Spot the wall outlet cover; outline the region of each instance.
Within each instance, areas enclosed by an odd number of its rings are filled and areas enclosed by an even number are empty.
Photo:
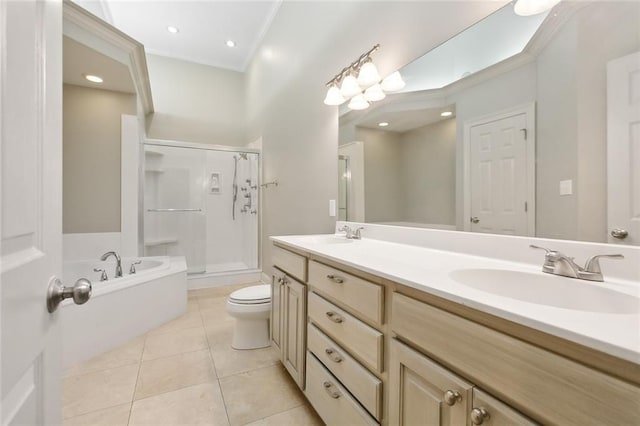
[[[572,182],[572,180],[564,180],[559,182],[559,192],[561,196],[573,195]]]
[[[331,217],[335,217],[336,215],[336,201],[335,199],[331,199],[330,201],[329,199],[329,216]]]

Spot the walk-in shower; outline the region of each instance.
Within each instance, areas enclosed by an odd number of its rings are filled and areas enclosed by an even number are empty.
[[[228,276],[240,273],[257,273],[259,265],[258,253],[259,161],[259,152],[250,149],[236,150],[228,147],[150,140],[145,143],[144,216],[144,250],[146,256],[171,255],[185,256],[190,279],[221,275]],[[205,287],[207,282],[203,281],[191,287]]]

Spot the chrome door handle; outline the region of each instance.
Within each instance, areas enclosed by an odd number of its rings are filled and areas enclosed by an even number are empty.
[[[478,222],[480,221],[478,217],[470,217],[470,222],[474,224],[480,223]]]
[[[90,299],[92,292],[92,284],[87,278],[81,278],[77,280],[73,287],[65,287],[59,278],[54,277],[50,282],[47,291],[47,295],[46,299],[48,312],[53,313],[62,301],[68,298],[73,298],[75,304],[81,305],[85,303]]]
[[[331,311],[327,312],[326,311],[326,315],[329,319],[335,323],[341,323],[345,320],[342,317],[335,312]]]
[[[618,228],[616,228],[611,231],[611,236],[617,239],[625,239],[628,235],[628,231],[624,229]]]
[[[344,279],[338,276],[331,274],[330,274],[326,276],[328,277],[327,278],[332,281],[336,283],[342,284],[344,281]]]

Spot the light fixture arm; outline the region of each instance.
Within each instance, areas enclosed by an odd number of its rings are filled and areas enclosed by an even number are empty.
[[[356,72],[364,62],[370,60],[370,55],[376,51],[380,48],[380,44],[376,44],[369,50],[361,55],[354,61],[348,66],[344,68],[330,80],[326,84],[326,86],[330,86],[342,80],[346,73],[348,73],[352,71]]]

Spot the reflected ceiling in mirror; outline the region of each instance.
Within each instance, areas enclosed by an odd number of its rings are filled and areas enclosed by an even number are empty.
[[[640,143],[640,135],[633,123],[640,122],[640,25],[640,2],[569,2],[563,1],[547,14],[527,17],[514,16],[512,3],[400,70],[410,87],[421,89],[392,95],[363,111],[341,111],[339,155],[343,164],[339,177],[339,218],[354,221],[624,244],[640,245],[640,156],[631,147]]]

